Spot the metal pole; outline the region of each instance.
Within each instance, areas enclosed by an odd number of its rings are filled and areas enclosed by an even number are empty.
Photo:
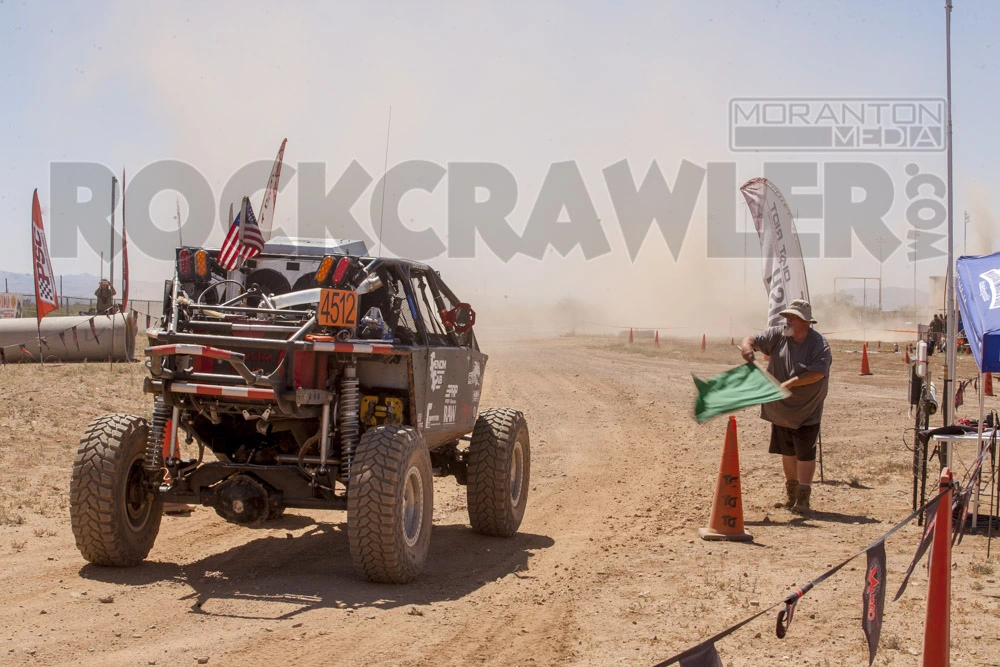
[[[179,247],[183,247],[183,242],[181,220],[181,213],[179,203],[179,196],[176,200],[176,218],[178,227],[179,243]]]
[[[914,243],[913,266],[913,302],[914,318],[916,321],[917,313],[917,267],[919,243],[919,230],[914,229]]]
[[[113,290],[114,278],[114,264],[115,244],[114,240],[115,228],[115,198],[117,182],[117,178],[113,175],[112,179],[111,202],[111,232],[110,241],[109,272],[109,281]],[[114,298],[112,295],[112,306],[114,303]]]
[[[879,312],[881,313],[883,309],[882,298],[882,287],[883,265],[882,253],[883,245],[883,238],[879,236],[878,240],[879,244]]]
[[[951,88],[951,55],[950,42],[951,30],[950,17],[952,9],[951,0],[946,0],[946,59],[947,150],[947,188],[948,266],[946,276],[947,345],[944,386],[944,404],[943,419],[944,425],[952,425],[954,420],[954,374],[956,362],[957,319],[955,311],[954,276],[954,254],[953,185],[953,125],[951,103],[952,99]]]

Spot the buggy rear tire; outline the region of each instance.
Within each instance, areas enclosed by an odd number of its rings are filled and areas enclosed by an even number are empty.
[[[522,413],[509,408],[494,408],[483,411],[477,419],[469,446],[467,472],[467,500],[470,523],[474,531],[490,536],[509,537],[516,533],[521,523],[526,508],[530,478],[530,443],[527,425]]]
[[[87,561],[101,566],[132,567],[143,561],[155,542],[162,517],[163,503],[147,484],[148,475],[143,465],[147,446],[148,425],[145,419],[127,414],[109,414],[96,419],[90,423],[81,440],[74,462],[70,487],[70,510],[71,524],[78,549]]]
[[[347,512],[348,534],[353,565],[359,574],[370,581],[385,583],[408,583],[422,571],[429,550],[433,513],[433,491],[430,455],[420,434],[412,426],[384,425],[368,429],[361,437],[351,465]]]

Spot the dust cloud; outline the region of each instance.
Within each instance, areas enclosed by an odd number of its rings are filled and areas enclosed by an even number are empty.
[[[998,250],[996,239],[997,234],[1000,229],[991,204],[989,191],[985,187],[977,186],[972,189],[971,204],[968,212],[969,216],[967,247],[964,254],[973,255],[983,255],[992,253]]]

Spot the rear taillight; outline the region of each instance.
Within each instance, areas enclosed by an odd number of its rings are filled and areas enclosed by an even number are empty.
[[[325,284],[330,275],[334,265],[334,258],[330,256],[325,256],[316,272],[316,276],[315,277],[317,284]]]
[[[352,263],[350,259],[344,256],[337,264],[336,268],[333,275],[332,282],[335,285],[340,285],[343,281]]]
[[[192,280],[194,277],[194,267],[192,254],[189,248],[182,248],[178,254],[178,274],[180,279],[186,281]]]
[[[195,270],[198,277],[204,279],[209,277],[209,258],[208,253],[204,250],[198,250],[195,254]]]

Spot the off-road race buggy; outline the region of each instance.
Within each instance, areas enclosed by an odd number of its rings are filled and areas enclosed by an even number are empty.
[[[80,442],[71,477],[70,514],[77,545],[86,561],[105,566],[136,566],[148,556],[159,530],[164,502],[208,505],[228,521],[252,526],[281,516],[285,508],[346,509],[348,542],[355,570],[370,581],[404,583],[419,575],[429,549],[433,508],[433,476],[454,475],[467,489],[468,513],[473,530],[486,535],[510,537],[518,531],[527,503],[530,469],[529,433],[522,413],[505,407],[478,411],[487,356],[480,351],[474,332],[475,312],[459,300],[431,267],[414,261],[369,257],[361,243],[280,239],[234,272],[219,267],[216,250],[182,247],[176,251],[176,275],[165,287],[163,324],[148,331],[146,391],[153,399],[151,418],[112,413],[91,421]]]

